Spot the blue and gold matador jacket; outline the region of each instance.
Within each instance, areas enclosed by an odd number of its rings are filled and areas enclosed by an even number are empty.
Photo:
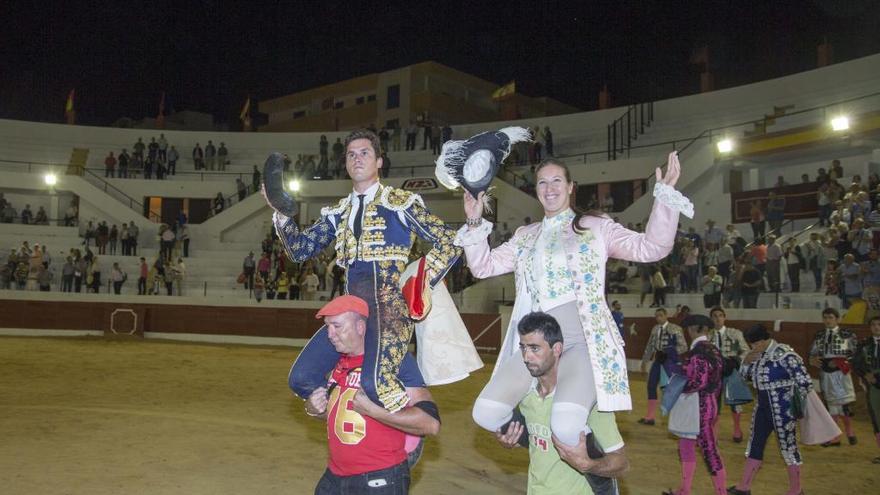
[[[289,256],[294,262],[302,262],[316,255],[331,243],[335,241],[336,263],[345,269],[357,261],[368,262],[390,262],[401,271],[406,267],[416,235],[434,246],[426,255],[426,266],[432,275],[431,287],[440,281],[461,254],[461,248],[454,245],[455,231],[450,229],[437,217],[428,211],[421,197],[417,194],[381,184],[373,199],[365,208],[362,225],[362,234],[359,244],[348,222],[353,205],[349,195],[341,199],[336,205],[322,208],[321,217],[316,223],[300,232],[295,222],[289,218],[281,221],[276,217],[275,226]]]

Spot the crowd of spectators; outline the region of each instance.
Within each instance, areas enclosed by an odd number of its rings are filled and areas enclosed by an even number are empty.
[[[291,261],[284,250],[281,242],[272,229],[261,243],[259,258],[251,251],[243,260],[238,282],[243,285],[245,290],[252,291],[255,299],[259,302],[263,299],[286,300],[328,300],[344,293],[345,281],[345,269],[336,265],[331,247],[316,257],[301,263]],[[329,295],[318,295],[329,290]]]

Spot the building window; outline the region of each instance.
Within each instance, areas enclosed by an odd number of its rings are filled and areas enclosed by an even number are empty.
[[[295,119],[305,117],[306,113],[306,111],[304,110],[298,110],[300,111],[295,111],[293,114],[293,118]]]
[[[376,99],[376,95],[374,94],[367,96],[367,101],[370,102],[374,102]]]
[[[344,106],[344,101],[336,101],[334,105],[334,109],[342,109]]]
[[[392,109],[399,108],[400,104],[400,84],[396,85],[392,85],[387,88],[387,102],[386,109]]]
[[[365,99],[362,95],[361,97],[357,97],[355,101],[357,105],[365,104],[364,103]]]

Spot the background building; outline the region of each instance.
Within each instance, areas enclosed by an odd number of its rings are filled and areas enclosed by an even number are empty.
[[[515,93],[493,100],[492,94],[499,89],[498,85],[432,61],[428,61],[395,70],[367,75],[272,99],[259,102],[259,112],[268,116],[268,124],[259,127],[259,131],[323,131],[346,130],[373,125],[377,127],[399,125],[405,128],[411,121],[456,124],[548,116],[578,112],[579,109],[547,97],[534,98]]]

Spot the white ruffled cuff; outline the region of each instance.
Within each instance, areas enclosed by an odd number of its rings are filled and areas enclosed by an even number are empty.
[[[653,196],[667,207],[677,211],[692,220],[694,216],[694,205],[686,196],[672,187],[663,183],[657,182],[654,187]]]
[[[463,225],[458,231],[454,240],[454,245],[461,247],[468,247],[485,241],[491,233],[493,224],[485,219],[476,229],[470,229],[467,225]]]

